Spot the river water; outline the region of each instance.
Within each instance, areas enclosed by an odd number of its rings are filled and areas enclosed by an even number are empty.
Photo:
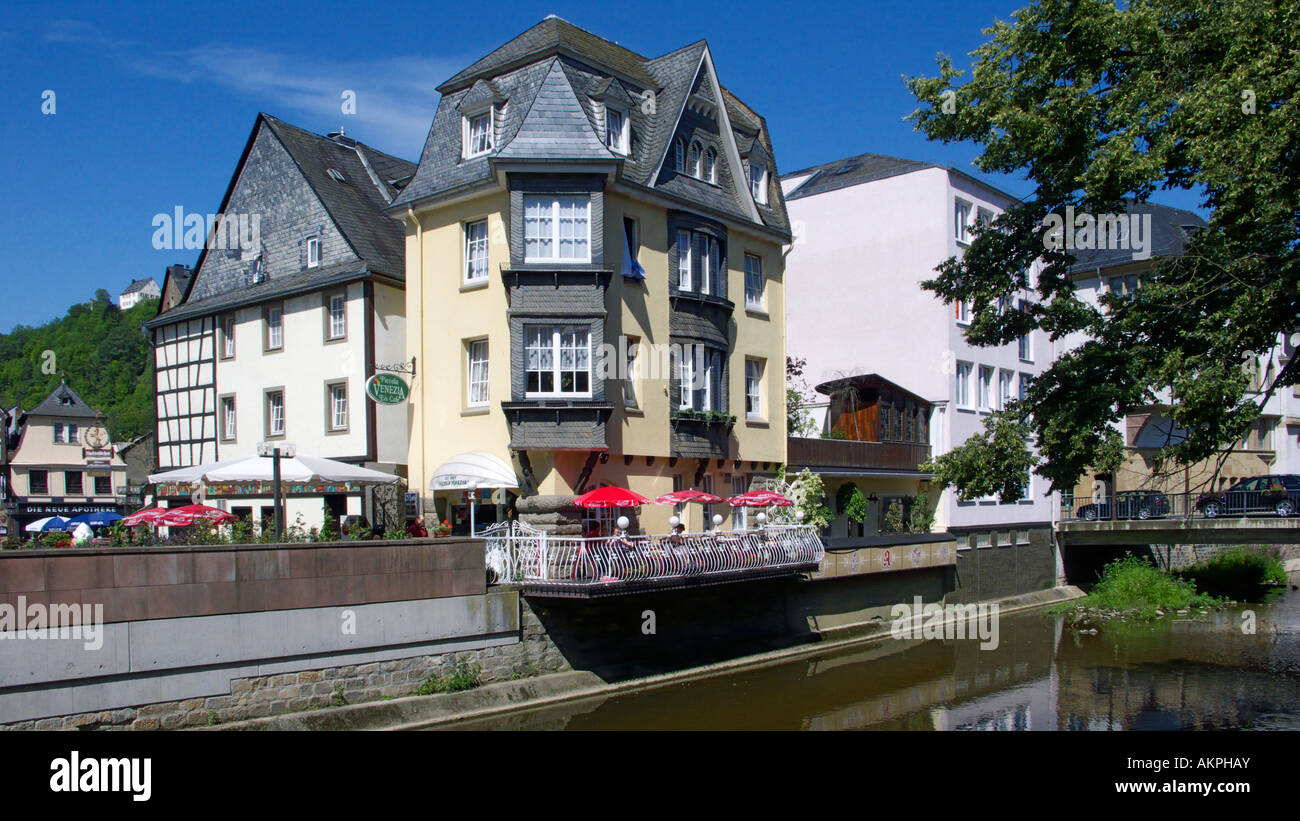
[[[1198,611],[1148,624],[1108,624],[1093,636],[1065,628],[1061,618],[1038,610],[1000,616],[997,648],[981,649],[978,639],[889,639],[773,666],[613,697],[598,698],[457,725],[455,729],[654,730],[819,730],[840,729],[927,730],[1083,730],[1300,729],[1300,592],[1289,590],[1269,602],[1201,615]]]

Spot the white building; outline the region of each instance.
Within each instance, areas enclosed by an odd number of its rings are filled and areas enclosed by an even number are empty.
[[[992,349],[968,345],[963,334],[970,317],[965,305],[947,305],[921,285],[944,259],[963,253],[977,220],[990,219],[1015,200],[1012,196],[957,170],[933,164],[873,154],[864,154],[786,174],[782,180],[796,238],[787,261],[787,350],[792,357],[807,359],[805,375],[810,384],[864,374],[880,374],[935,404],[929,426],[931,453],[940,456],[982,429],[989,413],[1020,394],[1029,379],[1047,369],[1054,355],[1048,335],[1036,331],[1018,343]],[[951,489],[944,491],[936,508],[936,527],[956,533],[959,548],[1021,542],[1025,530],[1050,528],[1058,504],[1043,478],[1032,475],[1026,497],[1017,503],[1001,504],[995,498],[959,503]]]
[[[124,311],[146,299],[159,299],[161,294],[159,286],[153,278],[145,278],[133,281],[119,296],[119,308]]]
[[[258,117],[218,212],[233,226],[226,237],[212,237],[184,284],[183,298],[150,321],[156,357],[158,471],[256,455],[259,442],[291,443],[299,451],[405,476],[409,418],[406,404],[380,405],[366,398],[366,381],[378,368],[409,361],[405,351],[404,249],[401,224],[382,213],[415,167],[339,134],[322,137],[263,114]],[[286,522],[292,525],[300,514],[308,527],[322,524],[325,504],[335,516],[364,515],[372,522],[401,526],[401,510],[385,492],[379,512],[371,489],[348,485],[291,486],[287,491]],[[266,487],[208,487],[207,502],[265,523],[275,513]],[[156,496],[181,501],[186,488],[161,486]]]

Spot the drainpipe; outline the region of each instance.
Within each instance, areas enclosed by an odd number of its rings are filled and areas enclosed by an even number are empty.
[[[415,272],[418,298],[417,307],[415,312],[418,325],[418,355],[424,358],[424,330],[425,326],[423,314],[424,301],[423,288],[423,233],[422,224],[416,215],[412,207],[408,206],[407,217],[414,222],[417,234],[417,263]],[[421,417],[416,420],[419,430],[419,473],[421,486],[426,483],[425,462],[426,454],[423,383],[420,385],[420,400],[416,408]],[[420,501],[416,516],[423,515],[423,498],[424,486],[417,489],[417,497]],[[411,285],[408,272],[408,293]],[[412,320],[408,315],[407,322]]]

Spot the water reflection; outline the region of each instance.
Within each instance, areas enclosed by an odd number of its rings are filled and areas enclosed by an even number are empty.
[[[1205,615],[1197,613],[1153,624],[1105,626],[1097,636],[1064,630],[1061,620],[1037,611],[1003,616],[999,648],[981,652],[978,641],[883,641],[859,649],[632,695],[586,701],[499,719],[461,724],[456,729],[639,730],[709,729],[824,730],[842,729],[1047,731],[1051,730],[1300,729],[1300,594],[1290,592],[1272,603]],[[1247,610],[1255,613],[1255,634],[1242,633]]]

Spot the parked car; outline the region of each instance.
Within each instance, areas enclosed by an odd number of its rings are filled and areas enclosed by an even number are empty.
[[[1114,496],[1115,519],[1140,519],[1161,518],[1169,515],[1171,508],[1168,497],[1160,492],[1145,490],[1118,491]],[[1111,503],[1109,499],[1104,501],[1081,506],[1076,513],[1078,518],[1090,521],[1111,519]]]
[[[1295,515],[1300,506],[1300,475],[1288,474],[1251,477],[1241,480],[1224,490],[1201,494],[1196,503],[1196,508],[1207,518],[1216,518],[1220,516],[1239,516],[1254,513],[1271,513],[1285,517]]]

